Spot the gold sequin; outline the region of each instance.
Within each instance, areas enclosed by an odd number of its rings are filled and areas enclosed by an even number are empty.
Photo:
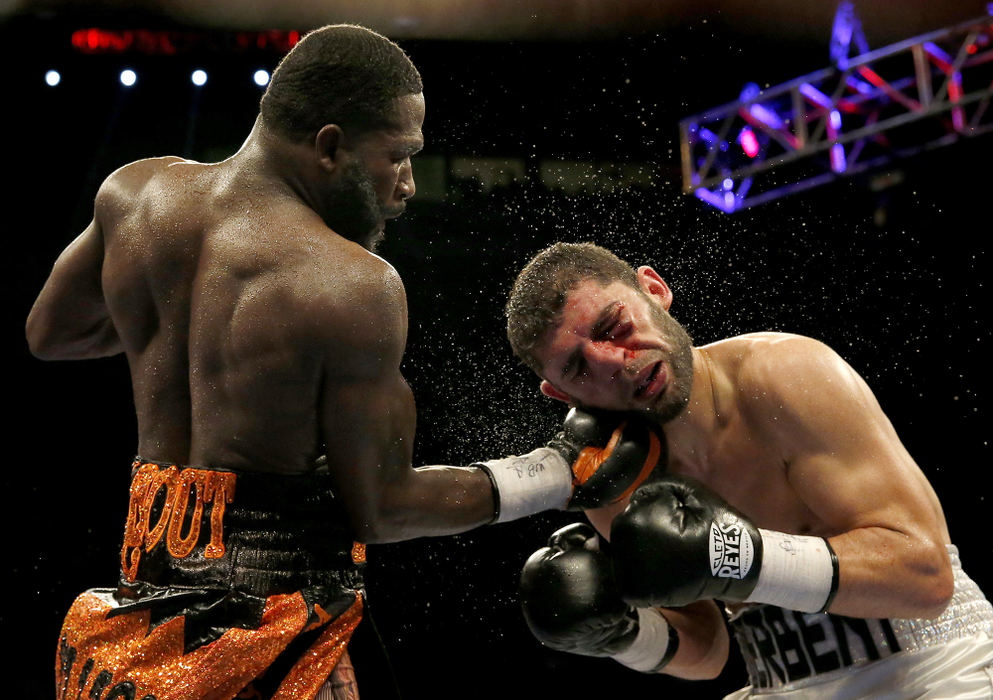
[[[223,518],[226,505],[233,502],[237,477],[234,473],[172,466],[162,467],[152,463],[135,463],[136,469],[131,483],[129,506],[121,557],[122,570],[126,581],[133,582],[136,578],[142,551],[151,552],[165,536],[167,549],[174,558],[189,557],[199,540],[205,506],[211,503],[210,524],[210,539],[204,550],[205,558],[220,558],[225,552],[223,537]],[[150,522],[152,506],[163,487],[165,491],[162,511],[154,527]],[[194,511],[188,525],[188,532],[184,535],[183,530],[190,497],[194,497]]]
[[[308,608],[300,593],[271,596],[267,601],[259,629],[230,628],[219,639],[184,655],[183,617],[177,617],[149,631],[149,612],[143,611],[107,618],[114,606],[112,598],[89,592],[78,597],[67,615],[63,628],[60,661],[68,659],[71,663],[57,663],[56,682],[57,697],[77,697],[89,697],[94,683],[103,682],[108,692],[119,683],[132,683],[137,698],[150,694],[159,700],[230,700],[265,670],[297,635],[307,627]],[[362,615],[362,598],[357,593],[355,601],[347,611],[331,622],[315,643],[301,656],[283,681],[273,700],[311,698],[324,683],[337,663]]]

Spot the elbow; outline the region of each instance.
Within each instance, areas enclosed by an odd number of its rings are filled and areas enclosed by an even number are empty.
[[[391,535],[391,529],[385,521],[377,518],[364,517],[358,522],[352,524],[352,527],[356,541],[366,544],[384,544],[396,541]]]
[[[26,337],[29,351],[35,358],[46,361],[63,359],[63,355],[60,351],[60,346],[56,343],[52,342],[49,336],[39,331],[38,327],[31,325],[30,320],[26,330]]]
[[[919,570],[920,580],[920,585],[916,587],[913,603],[916,609],[915,617],[927,619],[935,618],[941,615],[950,603],[954,593],[954,575],[948,555],[944,546],[936,545]]]
[[[25,327],[25,333],[29,350],[34,357],[43,360],[78,360],[112,356],[122,352],[124,348],[111,321],[108,319],[81,333],[73,335],[64,329],[57,330],[53,324],[39,319],[30,314]]]
[[[723,629],[714,638],[707,654],[701,658],[686,677],[693,680],[713,680],[719,677],[726,665],[729,655],[730,642],[727,632]]]
[[[931,575],[923,588],[919,602],[922,611],[921,618],[931,619],[940,616],[945,610],[951,601],[954,593],[954,576],[950,565],[947,565],[940,570]]]
[[[716,635],[704,653],[692,659],[685,659],[675,668],[661,671],[686,680],[699,681],[705,681],[717,679],[723,671],[729,658],[729,638],[726,632],[722,635]]]
[[[699,601],[683,608],[671,608],[664,611],[671,624],[676,625],[680,640],[678,649],[670,664],[660,672],[687,680],[703,681],[716,679],[724,670],[729,657],[730,645],[729,633],[722,614],[712,601]]]
[[[377,509],[370,509],[353,519],[352,526],[356,540],[364,544],[387,544],[410,539],[409,526],[391,510]]]
[[[25,326],[25,334],[29,350],[32,355],[39,359],[46,360],[55,359],[53,352],[42,324],[39,320],[37,314],[32,310],[27,319]]]
[[[46,313],[33,308],[27,319],[25,326],[25,335],[29,350],[35,358],[46,361],[68,359],[72,359],[72,347],[63,334],[59,333],[56,325]]]

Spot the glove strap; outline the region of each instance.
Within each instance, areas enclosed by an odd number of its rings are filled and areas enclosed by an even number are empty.
[[[838,589],[839,567],[837,557],[826,538],[796,535],[760,529],[763,550],[760,573],[755,587],[745,602],[763,603],[801,612],[824,612],[830,605]]]
[[[492,482],[496,510],[493,522],[505,522],[547,510],[565,508],[573,492],[573,475],[571,467],[558,451],[546,447],[542,447],[524,455],[514,456],[472,464],[486,471]]]
[[[678,635],[674,627],[670,625],[660,611],[653,608],[637,608],[639,626],[638,633],[630,647],[622,652],[610,657],[631,669],[642,672],[658,672],[673,658],[678,648]]]

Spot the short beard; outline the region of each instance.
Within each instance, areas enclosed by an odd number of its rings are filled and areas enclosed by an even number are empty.
[[[658,329],[671,345],[672,351],[669,357],[669,361],[673,376],[671,385],[658,402],[649,407],[648,411],[658,423],[663,424],[673,420],[684,411],[689,402],[693,379],[693,340],[684,327],[664,310],[656,305],[651,303],[652,317]]]
[[[367,170],[360,163],[354,162],[345,167],[341,181],[328,196],[328,208],[329,214],[325,221],[330,228],[343,237],[360,245],[371,252],[375,252],[383,238],[383,232],[380,228],[380,222],[384,220],[377,198],[372,179]]]

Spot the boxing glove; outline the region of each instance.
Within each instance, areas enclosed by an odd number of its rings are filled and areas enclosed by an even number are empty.
[[[642,418],[632,414],[592,411],[573,408],[567,414],[561,430],[546,446],[524,455],[477,463],[472,465],[484,469],[492,481],[496,506],[495,522],[503,522],[549,509],[586,509],[617,501],[627,496],[650,475],[656,466],[665,464],[667,457],[666,445],[660,429]]]
[[[838,560],[825,538],[800,536],[758,528],[745,516],[701,483],[682,477],[667,475],[634,491],[627,507],[611,523],[611,548],[616,579],[624,599],[634,605],[684,606],[701,599],[717,599],[729,602],[765,603],[803,612],[817,612],[827,609],[837,589]]]
[[[632,415],[571,408],[563,423],[563,429],[548,443],[548,447],[557,451],[571,464],[574,488],[568,504],[569,509],[584,509],[621,500],[634,491],[652,472],[657,465],[666,463],[667,457],[666,444],[660,429],[642,418]]]
[[[639,671],[658,671],[674,655],[678,645],[678,637],[659,612],[654,610],[639,611],[622,600],[616,586],[609,557],[600,550],[596,533],[588,525],[577,523],[560,529],[551,536],[547,546],[535,552],[524,565],[520,579],[520,599],[525,620],[533,635],[544,645],[555,650],[590,656],[607,656]]]

